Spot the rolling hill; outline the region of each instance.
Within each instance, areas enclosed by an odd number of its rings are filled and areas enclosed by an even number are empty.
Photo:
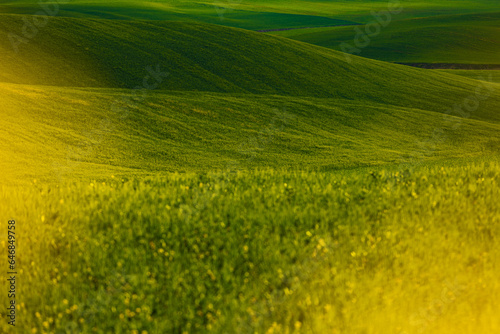
[[[116,174],[146,174],[158,171],[223,169],[236,161],[244,167],[272,166],[342,168],[399,162],[416,152],[423,154],[423,160],[474,155],[497,151],[499,142],[498,85],[429,70],[412,68],[355,57],[348,63],[342,53],[302,43],[242,30],[205,24],[112,21],[54,18],[43,32],[16,54],[3,43],[1,95],[4,145],[2,151],[4,176],[11,180],[43,178],[49,180],[68,176],[85,178]],[[161,77],[161,85],[155,90],[143,90],[143,99],[137,91],[118,87],[144,84],[148,63],[170,73]],[[475,93],[476,88],[489,94],[470,115],[454,112],[450,119],[442,113]],[[284,124],[283,115],[290,115],[294,123]],[[17,16],[6,16],[2,23],[17,20]],[[12,164],[8,156],[16,156],[17,162]],[[437,132],[447,140],[435,138]],[[8,66],[14,62],[25,66]],[[205,52],[192,52],[196,48]]]
[[[258,0],[254,1],[224,0],[217,1],[183,0],[144,1],[132,0],[115,0],[103,2],[97,1],[73,0],[61,2],[57,16],[73,17],[119,19],[169,20],[212,23],[254,30],[278,28],[303,27],[311,27],[343,24],[339,21],[365,23],[372,20],[371,11],[387,10],[389,1],[385,0],[330,1],[318,0],[293,0],[289,1],[277,0]],[[418,1],[400,1],[403,11],[397,15],[397,19],[443,15],[487,12],[500,9],[496,0],[444,0],[432,1],[420,0]],[[39,0],[4,0],[0,7],[0,13],[33,15],[40,9]]]
[[[423,18],[414,18],[402,20],[395,20],[380,30],[380,34],[371,37],[369,45],[361,50],[359,56],[393,62],[400,62],[480,64],[500,64],[500,32],[499,28],[500,18],[499,8],[496,11],[492,9],[483,13],[473,14],[447,15]],[[303,29],[273,32],[269,33],[341,51],[341,43],[347,43],[353,45],[357,32],[351,27],[333,27],[327,28]],[[357,27],[363,31],[364,26]]]
[[[27,42],[19,45],[19,51],[15,53],[8,38],[0,39],[0,55],[3,60],[0,66],[0,81],[17,84],[107,88],[132,88],[143,85],[145,77],[162,76],[158,89],[172,91],[195,91],[263,94],[344,99],[352,101],[364,101],[425,110],[444,112],[455,105],[459,104],[480,86],[485,93],[496,87],[458,76],[397,65],[356,57],[346,58],[345,54],[324,48],[273,36],[215,25],[174,22],[136,21],[117,21],[85,19],[52,18],[40,32]],[[470,116],[475,119],[499,121],[500,117],[494,108],[500,103],[500,97],[495,94],[481,102],[481,109]],[[1,35],[6,36],[13,31],[22,31],[23,22],[20,16],[3,14],[0,24]]]
[[[491,82],[500,83],[500,71],[498,70],[460,70],[457,69],[453,70],[437,70],[444,72],[452,74],[457,75],[468,77],[474,79],[478,79],[480,80],[481,78],[486,79]]]
[[[500,96],[497,91],[499,85],[448,74],[355,57],[348,63],[343,53],[264,34],[207,24],[143,21],[112,21],[85,19],[53,18],[45,28],[16,54],[4,40],[0,50],[4,60],[1,65],[1,92],[4,146],[2,151],[5,174],[10,179],[23,179],[21,174],[49,179],[68,176],[86,178],[114,174],[146,174],[157,171],[223,169],[237,160],[244,167],[272,166],[342,168],[399,162],[416,152],[423,155],[423,160],[497,152]],[[490,96],[480,101],[473,112],[466,113],[454,110],[450,119],[444,113],[474,96],[476,90]],[[123,88],[144,87],[144,76],[149,86],[155,82],[152,72],[159,71],[161,84],[154,90],[142,90],[145,98],[138,98],[137,91]],[[20,20],[17,15],[4,15],[1,21],[5,34]],[[285,126],[275,111],[282,115],[284,109],[295,121]],[[16,157],[16,164],[9,162],[8,156]],[[436,133],[444,134],[443,139],[436,139]]]
[[[129,91],[112,89],[81,89],[0,84],[2,104],[2,159],[3,181],[40,179],[45,180],[103,178],[112,175],[140,175],[169,171],[201,171],[211,169],[274,167],[337,169],[393,163],[414,162],[418,163],[431,159],[484,155],[498,152],[500,143],[500,124],[455,117],[450,120],[435,112],[370,103],[344,100],[260,95],[180,92],[176,93],[158,91],[149,93],[144,102],[131,102]]]

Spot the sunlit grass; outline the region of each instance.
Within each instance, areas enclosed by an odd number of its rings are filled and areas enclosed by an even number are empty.
[[[341,333],[422,333],[453,333],[458,326],[466,333],[492,333],[499,328],[493,316],[499,309],[494,297],[499,295],[498,239],[500,216],[497,200],[499,196],[500,166],[496,158],[476,162],[422,166],[415,169],[377,168],[330,173],[320,172],[267,170],[232,173],[176,174],[155,178],[124,180],[110,177],[106,182],[79,183],[57,186],[39,186],[35,183],[23,189],[1,188],[0,210],[18,221],[19,300],[18,319],[22,331],[57,332],[63,330],[86,333],[130,333],[134,330],[154,333],[241,332],[273,333],[327,331]]]

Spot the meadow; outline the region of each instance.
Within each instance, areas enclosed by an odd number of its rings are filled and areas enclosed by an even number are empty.
[[[403,10],[355,56],[338,51],[341,42],[353,43],[356,28],[364,29],[374,18],[371,12],[388,9],[388,1],[98,1],[49,2],[55,15],[36,16],[44,4],[31,0],[1,2],[0,8],[0,227],[16,220],[17,318],[15,329],[7,323],[8,287],[0,295],[0,333],[100,333],[163,334],[207,333],[488,334],[499,332],[499,267],[500,95],[498,22],[500,9],[497,0],[401,1]],[[10,244],[6,235],[0,238],[0,252],[7,255]],[[1,267],[0,280],[7,281],[7,271]],[[396,63],[420,64],[421,69]]]
[[[23,296],[19,312],[21,332],[44,333],[181,333],[200,332],[229,333],[306,333],[313,332],[346,333],[493,333],[498,327],[499,265],[499,194],[500,166],[498,158],[444,161],[438,163],[332,172],[265,170],[172,174],[141,179],[108,178],[106,182],[81,182],[49,186],[34,183],[17,191],[1,191],[1,211],[17,218],[19,261],[23,278],[19,293]],[[3,331],[9,330],[2,321]]]

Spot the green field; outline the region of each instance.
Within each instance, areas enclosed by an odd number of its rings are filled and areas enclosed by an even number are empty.
[[[500,167],[497,159],[445,162],[416,167],[366,169],[332,172],[261,170],[232,173],[178,173],[139,180],[108,179],[107,183],[71,183],[53,187],[34,183],[18,191],[2,192],[1,211],[16,217],[24,280],[19,292],[24,296],[19,312],[23,333],[36,328],[39,332],[126,333],[181,333],[186,332],[245,333],[249,332],[268,333],[302,332],[365,333],[397,332],[406,333],[493,333],[498,327],[499,268],[498,264],[500,211],[498,206]]]
[[[208,19],[223,21],[239,21],[238,16],[247,14],[247,21],[255,22],[255,26],[261,22],[261,13],[300,15],[323,18],[331,18],[336,17],[357,22],[365,23],[371,20],[370,11],[386,10],[389,2],[385,0],[359,1],[332,1],[316,0],[308,1],[296,0],[288,1],[280,0],[235,1],[228,0],[212,1],[172,0],[157,1],[115,0],[103,2],[97,1],[74,0],[60,1],[61,15],[72,17],[105,17],[117,19],[154,19],[158,20],[179,19],[187,19],[195,21],[202,21]],[[415,17],[424,17],[449,14],[480,13],[500,8],[495,0],[467,0],[407,1],[401,0],[400,4],[406,9],[402,18]],[[27,0],[11,1],[7,0],[2,2],[1,11],[5,13],[32,14],[39,9],[39,2],[35,0]],[[51,4],[57,1],[46,1]],[[214,6],[220,10],[214,10]]]
[[[499,153],[500,141],[500,124],[473,118],[487,118],[488,114],[477,113],[465,120],[454,113],[449,116],[443,113],[371,103],[351,102],[347,100],[250,95],[151,92],[145,102],[126,104],[122,99],[131,97],[128,91],[113,90],[103,91],[20,86],[0,84],[5,94],[3,120],[2,178],[5,182],[38,179],[49,181],[76,177],[88,179],[130,174],[149,174],[164,171],[199,171],[228,168],[236,164],[240,168],[273,166],[302,167],[319,167],[325,169],[335,169],[395,163],[418,156],[425,160]],[[71,108],[53,109],[54,105],[69,104]],[[10,160],[11,156],[17,157],[15,163]]]
[[[438,70],[440,71],[453,74],[467,77],[479,80],[483,80],[486,79],[486,80],[491,82],[500,83],[500,71],[496,70]]]
[[[0,5],[0,217],[5,233],[0,240],[0,252],[6,256],[0,280],[7,281],[8,251],[13,249],[6,232],[9,219],[16,220],[16,328],[7,323],[8,287],[2,284],[0,333],[80,333],[181,334],[190,333],[485,334],[498,333],[500,254],[500,120],[499,33],[500,7],[497,1],[402,1],[403,10],[355,56],[339,52],[341,42],[352,43],[354,28],[362,28],[374,18],[369,12],[387,9],[388,1],[80,1],[60,2],[53,17],[32,16],[41,8],[37,0],[3,1]],[[440,69],[415,68],[394,62],[421,66]]]
[[[499,7],[497,11],[477,14],[468,14],[446,15],[434,17],[402,19],[398,16],[392,16],[392,21],[385,27],[379,27],[379,33],[370,37],[368,45],[356,54],[365,57],[392,62],[399,62],[479,64],[500,64],[500,31],[499,27],[500,19]],[[352,27],[303,29],[284,31],[270,32],[270,33],[340,51],[342,43],[346,43],[354,47],[358,32]],[[357,26],[362,32],[366,32],[366,25]],[[365,42],[359,38],[360,44]],[[376,32],[375,28],[371,28],[373,32]]]

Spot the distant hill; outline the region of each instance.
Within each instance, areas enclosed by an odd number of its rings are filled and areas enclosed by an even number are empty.
[[[385,27],[381,28],[379,34],[370,37],[370,43],[357,54],[369,58],[393,62],[420,63],[449,63],[472,64],[500,64],[500,6],[494,11],[476,14],[445,15],[423,18],[414,18],[402,20],[394,20]],[[354,41],[358,33],[353,27],[330,27],[326,28],[303,29],[274,32],[269,33],[341,51],[343,43],[355,46]],[[364,32],[365,26],[361,25],[356,28]]]
[[[337,25],[341,20],[362,23],[372,20],[371,11],[380,11],[387,10],[389,4],[400,5],[404,10],[393,19],[399,19],[444,15],[473,13],[499,11],[500,7],[497,0],[428,0],[412,1],[364,0],[349,1],[327,0],[254,0],[250,1],[234,0],[157,0],[150,1],[136,0],[114,0],[102,1],[68,0],[62,2],[57,16],[66,17],[99,18],[129,20],[139,19],[146,20],[170,20],[211,23],[254,30],[258,30],[291,27],[309,27],[314,26]],[[0,6],[0,13],[33,15],[40,7],[38,0],[3,0]]]
[[[443,112],[473,93],[479,83],[474,80],[438,72],[385,63],[357,57],[347,57],[343,53],[316,46],[259,33],[207,24],[148,21],[117,21],[86,19],[53,18],[34,37],[19,45],[19,52],[15,53],[7,36],[12,32],[21,33],[23,25],[20,15],[2,15],[0,22],[0,57],[0,81],[20,84],[83,87],[130,88],[142,85],[146,75],[153,76],[146,68],[170,73],[158,88],[163,90],[266,94],[344,99],[352,101],[362,101]],[[482,103],[481,110],[471,115],[473,119],[500,120],[500,116],[493,107],[500,103],[499,97],[495,95]]]

